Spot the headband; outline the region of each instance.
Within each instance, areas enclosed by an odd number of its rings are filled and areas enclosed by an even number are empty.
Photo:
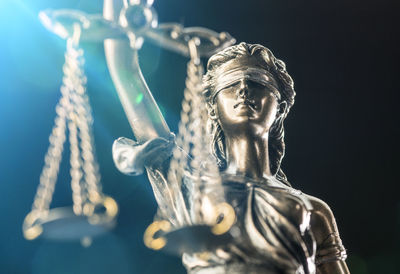
[[[211,95],[211,98],[215,98],[219,91],[230,86],[243,79],[250,80],[265,86],[269,87],[273,87],[272,91],[277,98],[280,99],[280,94],[278,91],[278,85],[274,78],[272,74],[266,70],[261,68],[251,67],[241,67],[236,69],[227,71],[220,74],[216,77],[215,82],[215,87]]]

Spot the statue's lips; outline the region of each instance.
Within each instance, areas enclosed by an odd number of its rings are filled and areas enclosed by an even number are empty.
[[[247,107],[254,111],[256,111],[256,106],[254,102],[250,100],[244,100],[239,102],[234,105],[234,109],[236,109],[240,107]]]

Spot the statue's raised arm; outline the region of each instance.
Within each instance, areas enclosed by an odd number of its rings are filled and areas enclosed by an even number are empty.
[[[156,13],[150,4],[143,3],[144,1],[136,1],[142,3],[131,5],[122,0],[104,0],[104,18],[108,21],[119,24],[124,30],[128,39],[107,39],[104,43],[108,67],[122,104],[137,141],[141,143],[157,137],[169,138],[170,131],[142,75],[138,61],[138,51],[145,39],[183,55],[189,56],[188,41],[194,37],[199,38],[200,43],[198,50],[199,56],[206,57],[236,42],[228,33],[217,33],[208,29],[197,27],[184,29],[180,24],[169,23],[158,25]]]
[[[135,137],[138,142],[144,142],[157,137],[169,138],[170,131],[141,73],[138,61],[138,49],[140,48],[143,38],[131,31],[128,35],[129,39],[107,39],[104,43],[105,53],[109,70],[120,99]],[[118,22],[122,10],[126,9],[122,0],[106,0],[104,3],[104,18],[109,21]],[[153,18],[148,18],[148,24],[152,24]],[[145,7],[150,11],[150,7]],[[148,27],[152,26],[143,26],[143,28]]]

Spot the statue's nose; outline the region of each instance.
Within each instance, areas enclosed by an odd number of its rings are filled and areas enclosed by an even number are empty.
[[[240,85],[237,91],[237,96],[241,98],[244,98],[248,96],[248,91],[249,93],[247,82],[244,80],[243,79],[240,83]]]

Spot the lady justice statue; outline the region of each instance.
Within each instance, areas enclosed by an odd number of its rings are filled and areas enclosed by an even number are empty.
[[[283,122],[294,102],[295,93],[292,79],[286,71],[284,63],[273,55],[270,50],[260,45],[241,43],[222,50],[209,59],[204,80],[206,104],[198,107],[207,108],[212,153],[217,160],[220,169],[225,198],[234,209],[237,217],[234,227],[239,231],[232,240],[205,257],[200,254],[183,254],[183,262],[189,273],[349,273],[345,263],[346,253],[340,239],[333,214],[326,203],[292,188],[286,178],[281,168],[281,163],[284,153],[284,131]],[[157,138],[140,147],[125,139],[118,139],[114,145],[114,158],[118,168],[125,173],[132,173],[137,162],[144,163],[149,172],[150,180],[168,184],[164,167],[170,158],[167,152],[174,141]],[[168,215],[159,217],[169,219]]]
[[[118,169],[125,174],[136,175],[146,170],[159,208],[154,223],[146,230],[145,241],[150,248],[172,250],[182,256],[183,263],[189,273],[349,273],[345,263],[346,252],[341,242],[333,214],[323,201],[292,188],[281,168],[285,148],[283,123],[294,102],[295,93],[292,79],[287,72],[284,63],[275,57],[265,46],[242,43],[231,46],[235,41],[226,33],[219,34],[199,28],[184,31],[176,25],[166,25],[155,28],[156,20],[150,1],[119,1],[105,0],[103,17],[84,17],[81,13],[73,15],[82,23],[82,38],[105,39],[105,50],[108,67],[136,139],[119,138],[113,145],[113,158]],[[178,137],[171,133],[139,69],[137,52],[144,37],[191,57],[188,68],[187,90],[196,92],[185,92],[184,108]],[[201,81],[202,67],[199,56],[211,55],[207,67],[207,72]],[[212,38],[209,47],[195,40],[202,35]],[[55,25],[53,32],[63,35],[69,30]],[[192,139],[191,146],[181,141],[188,134]],[[169,38],[162,37],[161,32],[166,33]],[[197,123],[187,124],[193,118]],[[181,167],[191,161],[191,166]],[[208,131],[204,131],[206,119]],[[45,13],[45,22],[50,21]]]

